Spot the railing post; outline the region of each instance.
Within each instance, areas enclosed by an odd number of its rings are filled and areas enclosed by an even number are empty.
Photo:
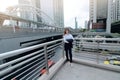
[[[45,59],[46,67],[47,72],[45,73],[49,74],[49,73],[48,60],[47,49],[47,45],[45,45],[44,48]]]
[[[2,59],[1,61],[0,59],[0,66],[3,62]]]
[[[99,63],[99,43],[100,43],[98,39],[97,44],[97,63]]]
[[[80,49],[82,52],[83,48],[83,38],[81,38],[80,48],[82,49]]]
[[[62,39],[62,46],[63,48],[62,53],[62,57],[65,58],[64,53],[64,41]]]

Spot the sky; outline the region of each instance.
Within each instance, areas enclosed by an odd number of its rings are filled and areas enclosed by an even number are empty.
[[[78,26],[79,28],[83,28],[85,24],[85,21],[88,20],[89,20],[89,0],[64,0],[64,15],[65,27],[70,27],[75,28],[75,17],[77,17]]]
[[[0,11],[5,11],[5,10],[7,7],[8,6],[16,5],[17,4],[17,0],[0,0]]]
[[[75,28],[75,16],[77,18],[78,26],[79,28],[83,28],[85,24],[85,21],[88,20],[89,20],[89,0],[63,0],[64,2],[64,21],[65,27],[70,27]],[[17,0],[0,0],[0,11],[5,11],[5,9],[8,5],[9,6],[17,4]]]

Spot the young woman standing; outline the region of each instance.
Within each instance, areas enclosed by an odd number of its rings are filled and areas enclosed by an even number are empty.
[[[67,61],[73,62],[72,61],[72,50],[73,44],[72,43],[74,39],[72,35],[70,33],[69,29],[67,27],[64,32],[63,38],[64,42],[64,47],[66,55],[66,57]]]

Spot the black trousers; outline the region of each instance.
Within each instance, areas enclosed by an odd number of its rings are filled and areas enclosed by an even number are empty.
[[[66,58],[68,62],[70,60],[71,63],[72,61],[72,48],[66,48],[65,50],[66,54]]]

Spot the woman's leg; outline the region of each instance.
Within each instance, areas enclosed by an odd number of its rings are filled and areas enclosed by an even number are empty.
[[[68,49],[65,49],[66,55],[67,62],[69,60],[68,55]]]
[[[69,48],[69,50],[70,62],[72,62],[72,48]]]

